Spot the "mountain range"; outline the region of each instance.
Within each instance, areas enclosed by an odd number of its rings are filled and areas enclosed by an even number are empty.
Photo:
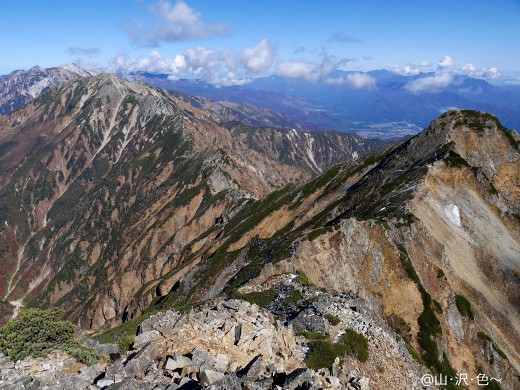
[[[258,77],[245,84],[234,86],[222,86],[195,79],[172,79],[169,75],[144,72],[133,72],[118,75],[124,79],[138,81],[198,100],[194,105],[204,107],[219,113],[223,120],[235,120],[249,125],[291,128],[307,131],[336,130],[372,139],[397,140],[416,134],[427,125],[431,119],[451,109],[468,109],[489,112],[499,117],[508,128],[520,130],[520,87],[513,85],[494,85],[484,80],[461,75],[426,73],[405,76],[384,69],[367,72],[349,72],[337,70],[324,79],[313,81],[276,76]],[[19,70],[0,77],[0,115],[4,115],[24,105],[47,89],[67,80],[94,75],[72,63],[59,67],[44,69],[36,66],[26,71]],[[355,82],[360,76],[364,82]]]
[[[259,77],[246,84],[238,86],[214,86],[201,80],[172,80],[166,75],[137,72],[126,75],[129,79],[139,80],[158,87],[186,92],[191,95],[206,97],[213,100],[246,103],[280,112],[303,124],[304,130],[335,129],[372,138],[395,139],[415,134],[428,125],[430,120],[448,110],[457,108],[479,110],[489,112],[500,117],[507,127],[520,130],[520,86],[495,86],[484,80],[461,75],[451,76],[445,85],[437,86],[431,82],[438,79],[435,73],[423,73],[412,76],[404,76],[385,70],[379,70],[364,73],[337,71],[331,74],[327,79],[313,82],[299,79],[290,79],[279,76]],[[363,75],[371,83],[360,85],[347,83],[351,75]],[[411,86],[424,85],[420,90]]]
[[[256,90],[261,97],[280,96],[275,108],[249,102],[220,102],[147,85],[108,74],[75,75],[0,118],[0,313],[4,322],[24,307],[62,307],[65,316],[97,340],[115,342],[128,335],[134,348],[123,361],[94,374],[98,379],[122,375],[143,382],[144,372],[130,370],[132,359],[182,359],[171,351],[153,358],[149,346],[162,353],[159,344],[201,346],[217,356],[242,348],[232,374],[242,378],[250,368],[241,352],[257,350],[263,372],[275,360],[288,384],[289,372],[305,366],[304,353],[322,337],[334,343],[352,328],[367,338],[369,354],[365,360],[348,357],[341,364],[371,380],[372,388],[413,388],[425,372],[450,376],[464,372],[475,379],[480,372],[499,379],[504,388],[518,388],[520,367],[520,147],[518,134],[506,128],[495,115],[472,110],[449,110],[430,122],[419,134],[394,144],[337,131],[303,131],[309,126],[318,129],[313,110],[303,109],[313,95],[288,98],[283,82],[277,91]],[[297,111],[288,112],[278,108],[283,96]],[[339,362],[328,373],[339,381]],[[240,339],[251,332],[255,335],[245,346]],[[267,333],[275,346],[263,343]],[[134,324],[143,324],[136,338]],[[220,315],[229,320],[216,326]],[[195,376],[202,381],[202,365]]]

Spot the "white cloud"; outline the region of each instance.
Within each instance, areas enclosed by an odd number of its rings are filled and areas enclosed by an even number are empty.
[[[361,73],[355,73],[351,74],[347,74],[347,83],[355,88],[370,88],[375,86],[376,82],[375,78],[367,74]]]
[[[178,54],[172,57],[164,57],[156,50],[151,51],[148,55],[138,58],[131,58],[122,54],[111,59],[106,70],[117,73],[126,74],[139,71],[146,72],[167,74],[170,79],[174,80],[183,77],[196,77],[216,85],[241,85],[251,81],[250,74],[263,72],[269,68],[273,62],[274,50],[268,40],[264,39],[257,44],[238,54],[234,48],[229,48],[219,52],[213,49],[200,46],[186,49],[182,54]]]
[[[425,72],[431,72],[435,74],[408,84],[406,88],[417,93],[428,90],[428,85],[442,87],[444,82],[451,83],[451,78],[448,82],[449,75],[452,77],[456,75],[466,75],[471,77],[487,79],[497,79],[501,75],[497,67],[483,68],[479,68],[471,62],[460,68],[456,66],[451,56],[446,56],[436,63],[425,61],[408,64],[402,68],[395,66],[389,65],[389,70],[395,73],[407,76],[415,76]]]
[[[442,68],[448,68],[452,66],[453,66],[453,60],[451,57],[446,55],[438,64],[439,67]]]
[[[180,55],[176,55],[174,58],[168,59],[163,58],[157,51],[152,51],[148,56],[139,60],[135,66],[136,70],[145,70],[149,72],[156,73],[179,73],[184,71],[186,67],[186,62],[184,56]]]
[[[166,0],[160,0],[149,7],[149,11],[156,16],[157,20],[154,25],[149,26],[142,22],[138,22],[128,28],[128,33],[135,43],[142,46],[154,47],[158,46],[161,41],[168,42],[173,42],[195,40],[208,38],[214,36],[221,36],[231,34],[231,29],[228,25],[216,23],[208,23],[202,20],[202,14],[196,11],[188,6],[183,0],[178,0],[173,4]]]
[[[214,75],[213,79],[206,80],[211,83],[218,86],[224,86],[243,85],[249,83],[251,79],[238,76],[232,72],[228,72],[227,74],[221,75]]]
[[[433,65],[431,62],[425,61],[424,60],[417,63],[410,63],[406,65],[402,68],[396,66],[390,65],[388,66],[390,70],[395,73],[407,76],[412,76],[420,74],[422,72],[426,72],[430,71]]]
[[[319,77],[318,71],[316,72],[318,65],[313,63],[305,62],[292,62],[288,61],[286,62],[282,62],[278,64],[277,69],[278,73],[282,76],[292,78],[303,78],[309,81],[317,81]]]
[[[206,73],[211,73],[219,68],[220,64],[217,57],[217,53],[215,50],[203,47],[198,47],[194,48],[189,48],[185,50],[183,56],[185,60],[187,69],[190,74],[200,75]]]
[[[477,68],[473,63],[469,63],[461,68],[461,73],[473,77],[480,77],[490,79],[497,79],[501,75],[497,67],[485,68]]]
[[[331,73],[339,68],[339,67],[352,60],[347,58],[340,59],[324,54],[320,63],[297,61],[286,61],[280,62],[277,66],[277,73],[284,77],[295,78],[302,78],[308,81],[315,82],[327,76]]]
[[[268,39],[264,38],[258,44],[253,47],[249,47],[245,49],[242,53],[241,58],[241,62],[246,69],[254,73],[262,73],[268,70],[271,66],[273,62],[274,54],[274,48],[270,43]]]
[[[354,88],[360,89],[363,88],[370,88],[375,87],[376,83],[376,79],[369,75],[364,73],[351,73],[345,77],[341,76],[336,78],[329,78],[325,79],[325,83],[333,85],[341,85],[346,84]]]
[[[235,49],[233,48],[228,48],[219,53],[219,59],[224,62],[227,68],[232,71],[236,71],[239,67],[240,65],[239,61],[239,57]]]
[[[436,92],[443,88],[447,86],[453,81],[453,77],[451,73],[441,73],[430,76],[417,79],[407,84],[405,88],[409,91],[416,94],[426,92]]]

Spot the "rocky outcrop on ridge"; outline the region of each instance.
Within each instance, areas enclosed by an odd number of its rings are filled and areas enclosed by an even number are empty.
[[[67,64],[62,66],[44,69],[38,66],[34,66],[28,70],[17,70],[6,75],[0,76],[0,115],[6,115],[26,104],[47,90],[69,80],[91,76],[94,74],[81,68],[74,64]]]
[[[60,352],[53,353],[46,359],[35,359],[29,358],[16,362],[8,362],[5,357],[0,357],[0,388],[13,389],[44,388],[49,390],[66,388],[85,389],[199,389],[204,388],[217,390],[250,388],[261,389],[370,389],[370,379],[358,376],[357,372],[349,363],[336,360],[331,368],[314,371],[306,368],[304,362],[306,348],[302,337],[294,334],[291,326],[284,325],[270,314],[256,305],[240,300],[218,300],[190,310],[183,314],[176,311],[169,311],[158,313],[142,323],[132,349],[124,356],[114,362],[103,361],[89,367],[79,364],[75,360]]]

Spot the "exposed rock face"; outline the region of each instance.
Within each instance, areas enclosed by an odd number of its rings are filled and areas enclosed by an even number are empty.
[[[435,374],[467,373],[473,379],[480,372],[502,380],[504,388],[517,388],[520,363],[520,272],[520,153],[517,135],[503,128],[492,115],[468,111],[452,111],[438,118],[422,133],[399,146],[366,159],[337,165],[304,184],[299,184],[337,160],[313,145],[321,138],[272,128],[264,133],[238,125],[223,126],[216,112],[188,106],[184,100],[159,90],[104,75],[68,83],[41,96],[25,108],[0,120],[0,195],[6,207],[0,208],[1,292],[4,301],[63,306],[84,328],[110,327],[148,310],[199,303],[199,307],[185,314],[169,310],[143,323],[135,344],[135,354],[107,368],[98,380],[113,381],[120,388],[138,388],[144,383],[186,385],[270,387],[327,386],[382,389],[418,386],[421,375],[429,369]],[[326,332],[332,340],[352,328],[369,338],[369,359],[362,363],[353,358],[316,373],[304,368],[302,347],[310,343],[293,337],[291,328]],[[238,300],[221,300],[222,295],[260,301],[276,318]],[[325,315],[337,316],[341,324],[333,326]],[[347,157],[353,158],[353,150],[342,146]],[[335,139],[323,136],[325,146]]]
[[[144,85],[123,81],[112,75],[104,75],[70,81],[40,96],[22,110],[0,119],[0,194],[4,206],[0,211],[0,299],[20,305],[24,304],[65,306],[68,316],[88,329],[112,325],[140,314],[156,296],[165,296],[201,259],[200,254],[219,236],[225,223],[251,199],[263,197],[275,189],[308,179],[317,172],[342,159],[352,159],[368,152],[370,148],[359,144],[347,149],[349,138],[338,135],[321,137],[287,130],[268,130],[275,142],[260,134],[263,129],[229,129],[220,125],[221,121],[215,112],[198,109],[167,93]],[[343,141],[333,150],[334,139]],[[306,150],[299,150],[305,140]]]
[[[358,376],[345,365],[340,366],[339,359],[335,362],[335,370],[332,374],[327,370],[316,372],[304,368],[303,360],[305,353],[301,337],[295,337],[291,328],[283,325],[268,313],[257,306],[240,300],[224,300],[211,302],[182,314],[174,311],[167,311],[153,316],[141,324],[141,329],[133,348],[124,359],[113,363],[98,363],[90,367],[85,367],[63,353],[54,353],[47,359],[27,359],[14,363],[0,357],[0,386],[11,388],[32,388],[43,387],[50,389],[74,388],[79,389],[120,388],[157,389],[200,388],[220,390],[249,388],[266,389],[276,388],[293,389],[309,386],[313,388],[356,389],[356,383],[368,389],[368,378]]]
[[[297,348],[292,332],[281,324],[276,322],[256,306],[240,300],[230,300],[222,302],[207,304],[183,314],[172,311],[157,314],[150,319],[141,324],[140,333],[135,340],[139,343],[141,338],[148,338],[149,333],[161,335],[153,341],[155,348],[167,348],[169,354],[178,353],[184,355],[196,350],[201,350],[213,357],[208,360],[198,362],[216,368],[218,354],[226,355],[227,365],[231,371],[235,371],[240,367],[246,367],[254,356],[261,355],[263,367],[274,363],[278,372],[291,371],[295,368],[301,367],[302,361],[305,355],[303,350]]]
[[[215,296],[220,291],[231,293],[237,288],[244,293],[276,290],[272,281],[289,272],[304,271],[311,283],[337,293],[353,290],[361,300],[358,308],[369,323],[388,330],[388,325],[407,341],[407,348],[416,351],[434,371],[449,369],[475,378],[479,371],[503,380],[502,386],[518,388],[520,337],[518,314],[520,227],[518,218],[520,171],[520,155],[517,136],[502,127],[497,119],[487,114],[464,111],[452,111],[435,120],[428,129],[401,146],[359,165],[351,163],[336,167],[306,185],[272,194],[267,202],[257,202],[229,221],[219,247],[214,246],[197,269],[200,274],[211,261],[219,261],[221,276],[207,275],[206,294],[192,291],[197,273],[190,274],[180,285],[174,298],[180,302],[187,297],[193,300]],[[359,367],[362,373],[385,388],[399,385],[392,382],[393,374],[381,374],[375,364]],[[350,321],[351,327],[363,331],[374,328]],[[471,315],[456,302],[468,299]],[[386,360],[379,363],[390,373],[398,368],[386,366]],[[404,361],[398,357],[389,360],[399,365]],[[428,330],[424,318],[434,326]],[[394,338],[390,331],[387,340]]]
[[[272,158],[290,165],[302,167],[315,173],[320,173],[333,165],[349,160],[357,160],[369,153],[381,150],[391,144],[380,140],[368,140],[357,136],[336,131],[325,131],[313,132],[297,131],[290,122],[270,121],[270,117],[275,114],[255,107],[227,102],[214,102],[204,98],[192,97],[172,92],[171,96],[178,106],[194,114],[198,117],[209,119],[228,128],[235,140],[240,140],[254,150],[266,153]],[[229,110],[233,110],[234,115],[229,114]],[[254,167],[256,162],[251,161]]]
[[[85,77],[92,76],[92,73],[81,68],[73,64],[68,64],[59,67],[44,69],[36,66],[28,70],[18,70],[6,75],[0,77],[0,115],[6,115],[26,104],[47,90],[69,80]]]
[[[94,379],[102,373],[106,367],[107,363],[99,363],[90,367],[77,363],[75,359],[64,353],[60,352],[55,352],[44,358],[27,358],[21,361],[14,362],[10,362],[4,357],[0,357],[0,388],[5,389],[39,389],[43,388],[54,389],[72,388],[79,389],[99,389],[100,387],[94,385]]]

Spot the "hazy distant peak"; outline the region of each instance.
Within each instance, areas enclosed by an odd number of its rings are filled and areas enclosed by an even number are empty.
[[[84,69],[73,63],[69,63],[58,67],[60,69],[62,69],[71,72],[79,74],[77,75],[81,75],[84,77],[95,75],[96,73]]]

